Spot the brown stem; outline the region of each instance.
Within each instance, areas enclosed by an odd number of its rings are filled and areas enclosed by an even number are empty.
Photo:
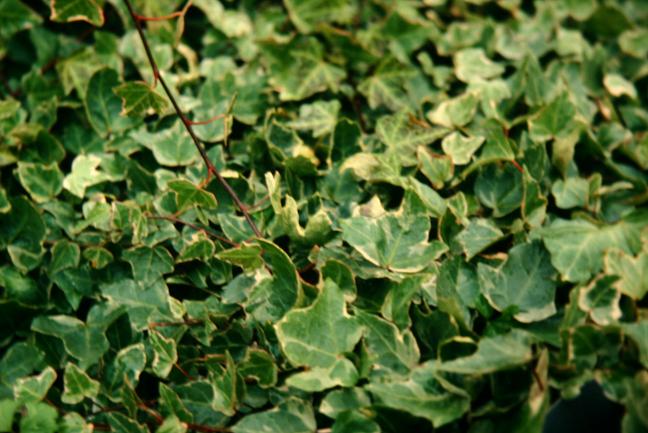
[[[154,78],[154,83],[160,82],[176,113],[181,120],[202,158],[207,168],[208,174],[213,174],[229,195],[245,218],[248,224],[257,237],[262,238],[263,236],[252,219],[246,208],[236,193],[211,161],[205,149],[193,130],[191,121],[184,115],[170,89],[161,75],[141,25],[141,20],[135,12],[130,1],[131,0],[124,0],[143,45],[147,57],[152,69]]]

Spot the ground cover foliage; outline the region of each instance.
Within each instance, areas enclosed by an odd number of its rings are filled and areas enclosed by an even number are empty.
[[[203,432],[264,433],[491,432],[538,432],[552,401],[577,395],[582,384],[595,378],[611,399],[625,405],[624,433],[648,432],[648,208],[648,3],[639,1],[390,0],[178,1],[132,1],[160,72],[205,147],[210,160],[236,192],[263,236],[257,237],[222,184],[209,173],[153,71],[123,0],[0,1],[0,432]]]

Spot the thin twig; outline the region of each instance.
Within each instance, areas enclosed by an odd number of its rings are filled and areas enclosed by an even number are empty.
[[[124,0],[142,43],[154,76],[154,86],[159,80],[176,113],[181,120],[197,149],[207,168],[208,175],[213,174],[226,191],[240,211],[246,220],[248,224],[257,237],[262,238],[263,236],[257,227],[246,208],[236,193],[212,162],[202,144],[196,135],[192,127],[192,123],[183,113],[171,91],[167,84],[161,75],[159,68],[154,58],[141,24],[142,17],[135,13],[130,0]]]

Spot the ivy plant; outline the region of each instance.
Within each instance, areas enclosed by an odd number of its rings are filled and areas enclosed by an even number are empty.
[[[598,381],[608,398],[624,406],[623,433],[648,432],[648,3],[636,0],[525,1],[521,0],[222,0],[0,0],[0,432],[258,433],[540,432],[552,403],[577,396],[585,382]]]

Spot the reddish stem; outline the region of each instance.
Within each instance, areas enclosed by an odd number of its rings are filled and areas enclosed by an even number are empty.
[[[204,147],[192,128],[192,124],[183,113],[169,87],[161,75],[141,25],[141,21],[138,17],[133,8],[130,0],[124,0],[141,40],[147,57],[152,69],[155,83],[160,82],[176,113],[181,120],[202,158],[209,172],[213,174],[226,191],[242,214],[250,227],[257,237],[262,238],[263,236],[252,219],[241,200],[233,189],[211,161]],[[189,2],[185,8],[191,3]]]

